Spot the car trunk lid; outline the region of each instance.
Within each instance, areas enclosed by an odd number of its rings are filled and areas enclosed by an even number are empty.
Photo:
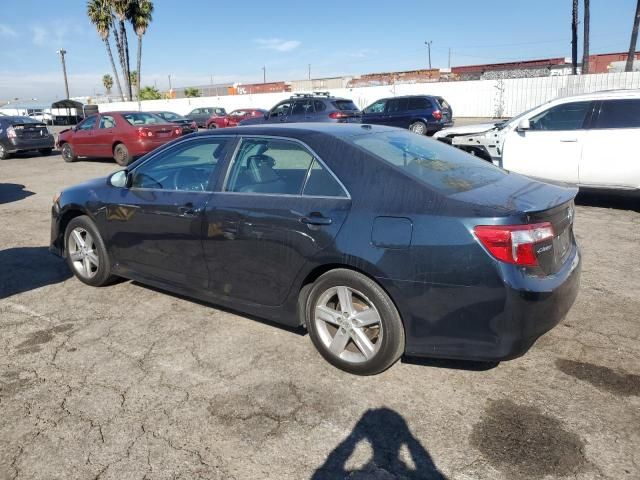
[[[14,121],[10,125],[15,134],[16,138],[21,139],[33,139],[45,137],[48,137],[49,135],[48,129],[44,123],[36,122],[30,122]]]

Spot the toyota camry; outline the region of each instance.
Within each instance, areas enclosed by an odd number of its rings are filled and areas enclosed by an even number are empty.
[[[52,211],[51,250],[64,257],[77,279],[91,286],[106,285],[120,277],[189,296],[292,327],[304,326],[319,353],[336,367],[355,374],[375,374],[387,369],[403,355],[493,361],[518,357],[564,317],[577,296],[581,262],[573,231],[575,188],[544,183],[503,170],[443,143],[399,129],[361,124],[308,124],[237,127],[188,135],[159,148],[109,176],[69,188],[55,195]]]

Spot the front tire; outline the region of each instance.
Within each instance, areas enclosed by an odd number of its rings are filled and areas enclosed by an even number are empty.
[[[123,166],[127,166],[131,161],[131,157],[127,147],[124,144],[120,143],[114,147],[113,155],[115,160],[118,165]]]
[[[85,284],[98,287],[111,283],[116,279],[111,274],[111,266],[105,245],[97,228],[92,220],[87,216],[83,216],[72,218],[65,231],[65,249],[67,264],[76,277]]]
[[[5,146],[1,143],[0,144],[0,160],[4,160],[9,158],[10,155],[8,151]]]
[[[74,162],[77,160],[77,156],[74,151],[72,146],[68,143],[64,143],[61,148],[61,154],[65,162],[69,163]]]
[[[384,371],[396,362],[404,352],[405,342],[404,328],[399,313],[389,296],[376,282],[357,272],[345,269],[337,269],[326,273],[317,279],[310,291],[306,307],[306,323],[312,342],[321,355],[334,366],[349,373],[360,375],[373,375]]]
[[[417,122],[412,123],[409,128],[412,132],[417,134],[420,135],[426,135],[427,133],[427,125],[423,122],[419,121],[415,121]]]
[[[208,125],[207,128],[208,129],[212,130],[217,128],[217,125],[214,123],[212,123]]]

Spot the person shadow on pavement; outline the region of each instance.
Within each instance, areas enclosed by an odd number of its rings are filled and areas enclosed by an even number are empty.
[[[388,408],[371,409],[364,413],[348,437],[337,446],[329,455],[325,463],[314,472],[310,480],[374,479],[378,480],[403,479],[446,480],[446,478],[437,468],[426,450],[410,431],[406,422],[400,414]],[[347,462],[361,441],[368,441],[373,452],[372,458],[362,467],[356,470],[347,470]],[[401,447],[405,445],[414,466],[407,465],[401,457]]]

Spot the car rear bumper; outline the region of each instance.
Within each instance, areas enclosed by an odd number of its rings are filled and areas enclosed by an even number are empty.
[[[178,137],[166,137],[166,138],[151,140],[141,140],[127,144],[130,154],[134,156],[141,156],[146,154],[163,145],[176,139]]]
[[[21,151],[25,151],[54,148],[54,137],[50,135],[48,136],[29,139],[16,138],[12,139],[5,143],[4,142],[5,147],[9,153],[13,153]]]
[[[416,286],[403,285],[413,291],[413,296],[406,301],[410,311],[402,311],[407,339],[406,355],[480,361],[498,361],[516,358],[527,352],[538,338],[556,326],[565,316],[573,304],[578,293],[582,259],[576,246],[574,251],[561,270],[554,275],[542,278],[526,275],[506,264],[503,270],[504,278],[502,285],[480,286],[424,285],[419,294]]]

